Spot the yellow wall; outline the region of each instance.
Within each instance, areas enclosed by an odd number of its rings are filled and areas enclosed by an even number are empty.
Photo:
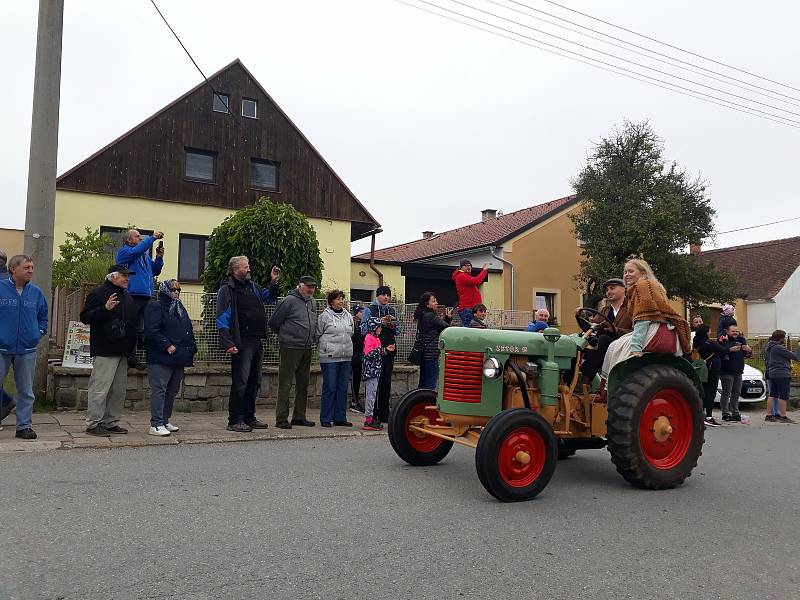
[[[480,286],[482,301],[489,309],[500,309],[504,308],[505,302],[504,279],[506,275],[498,273],[491,273],[489,279]]]
[[[578,272],[581,258],[580,249],[573,231],[573,224],[569,217],[570,212],[579,208],[575,207],[547,220],[503,245],[503,256],[515,265],[515,310],[532,310],[536,292],[556,293],[556,316],[563,331],[572,332],[578,330],[573,316],[575,308],[581,305],[582,293],[576,288],[577,284],[575,278]],[[505,308],[510,308],[510,273],[504,273],[506,296]]]
[[[24,241],[24,230],[8,229],[0,228],[0,249],[6,253],[8,259],[15,255],[23,253]]]
[[[379,280],[378,276],[370,267],[369,263],[353,261],[350,264],[350,288],[367,289],[375,290],[379,284]],[[397,265],[376,264],[376,268],[384,274],[384,284],[389,286],[393,293],[393,300],[407,302],[404,297],[405,285],[405,277],[401,275],[401,267]]]
[[[67,232],[82,232],[86,227],[95,228],[102,226],[124,227],[131,222],[147,229],[164,231],[165,263],[161,279],[177,277],[179,234],[210,235],[211,231],[234,211],[221,208],[133,198],[116,197],[58,190],[56,196],[54,258],[58,258],[58,246],[65,241]],[[309,218],[310,223],[317,233],[322,258],[324,262],[322,289],[337,287],[347,291],[350,286],[350,223],[346,222]],[[181,284],[185,292],[202,292],[202,284]],[[256,279],[265,280],[265,275],[256,274]]]

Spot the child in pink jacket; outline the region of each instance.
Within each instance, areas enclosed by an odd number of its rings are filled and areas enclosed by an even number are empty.
[[[370,318],[367,325],[368,332],[365,337],[364,344],[363,371],[363,379],[365,386],[365,418],[363,430],[381,431],[383,427],[380,421],[372,418],[377,394],[378,383],[381,373],[382,359],[388,349],[382,347],[379,337],[382,330],[381,320],[376,318]]]

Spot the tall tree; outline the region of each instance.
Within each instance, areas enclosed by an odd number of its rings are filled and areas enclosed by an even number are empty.
[[[628,257],[641,256],[649,262],[670,296],[683,298],[690,305],[731,300],[737,295],[738,283],[732,273],[720,270],[686,251],[688,247],[712,236],[714,212],[707,195],[705,181],[689,176],[674,163],[666,163],[663,157],[663,142],[653,131],[648,123],[625,123],[622,129],[603,139],[594,147],[585,167],[571,183],[581,203],[581,209],[572,215],[576,237],[583,242],[582,257],[578,279],[592,300],[600,299],[602,282],[611,277],[620,277],[623,264]]]
[[[209,241],[207,255],[207,267],[204,273],[204,287],[207,292],[215,291],[227,276],[228,261],[233,256],[244,255],[248,257],[253,278],[263,284],[269,283],[270,268],[274,265],[279,266],[283,272],[280,282],[280,291],[282,295],[297,285],[299,278],[304,275],[311,275],[320,281],[323,264],[316,234],[306,217],[289,204],[273,202],[263,197],[253,205],[239,210],[224,220],[212,233]]]

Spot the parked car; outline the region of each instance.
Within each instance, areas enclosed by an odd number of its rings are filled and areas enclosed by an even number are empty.
[[[743,375],[739,403],[753,403],[767,400],[767,388],[766,381],[763,374],[760,370],[749,365],[745,364]],[[720,382],[715,400],[719,404],[721,393],[721,384]]]

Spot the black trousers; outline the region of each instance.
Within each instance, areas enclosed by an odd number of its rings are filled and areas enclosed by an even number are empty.
[[[583,375],[590,381],[592,381],[601,368],[608,348],[612,341],[616,339],[613,335],[604,333],[598,336],[598,344],[595,350],[587,350],[584,354],[584,360],[580,370]]]
[[[709,371],[708,380],[703,385],[704,391],[703,406],[705,410],[705,416],[710,418],[713,414],[713,407],[715,398],[718,390],[718,386],[720,375],[720,371]]]
[[[383,358],[377,393],[376,406],[374,412],[374,416],[382,421],[387,422],[390,410],[390,402],[392,375],[395,359],[395,353],[387,353]]]
[[[360,388],[362,376],[363,364],[362,360],[357,360],[353,359],[351,362],[352,370],[352,389],[351,404],[360,404]]]
[[[229,399],[229,424],[233,425],[240,422],[249,423],[255,420],[255,402],[261,383],[261,363],[263,350],[260,337],[244,336],[237,348],[239,353],[231,355],[231,375],[232,381]]]
[[[136,355],[136,349],[137,345],[141,350],[144,346],[143,334],[144,328],[144,312],[146,307],[153,298],[146,296],[133,296],[130,298],[132,298],[136,313],[137,330],[136,343],[128,356],[128,362],[134,362],[137,360]]]

